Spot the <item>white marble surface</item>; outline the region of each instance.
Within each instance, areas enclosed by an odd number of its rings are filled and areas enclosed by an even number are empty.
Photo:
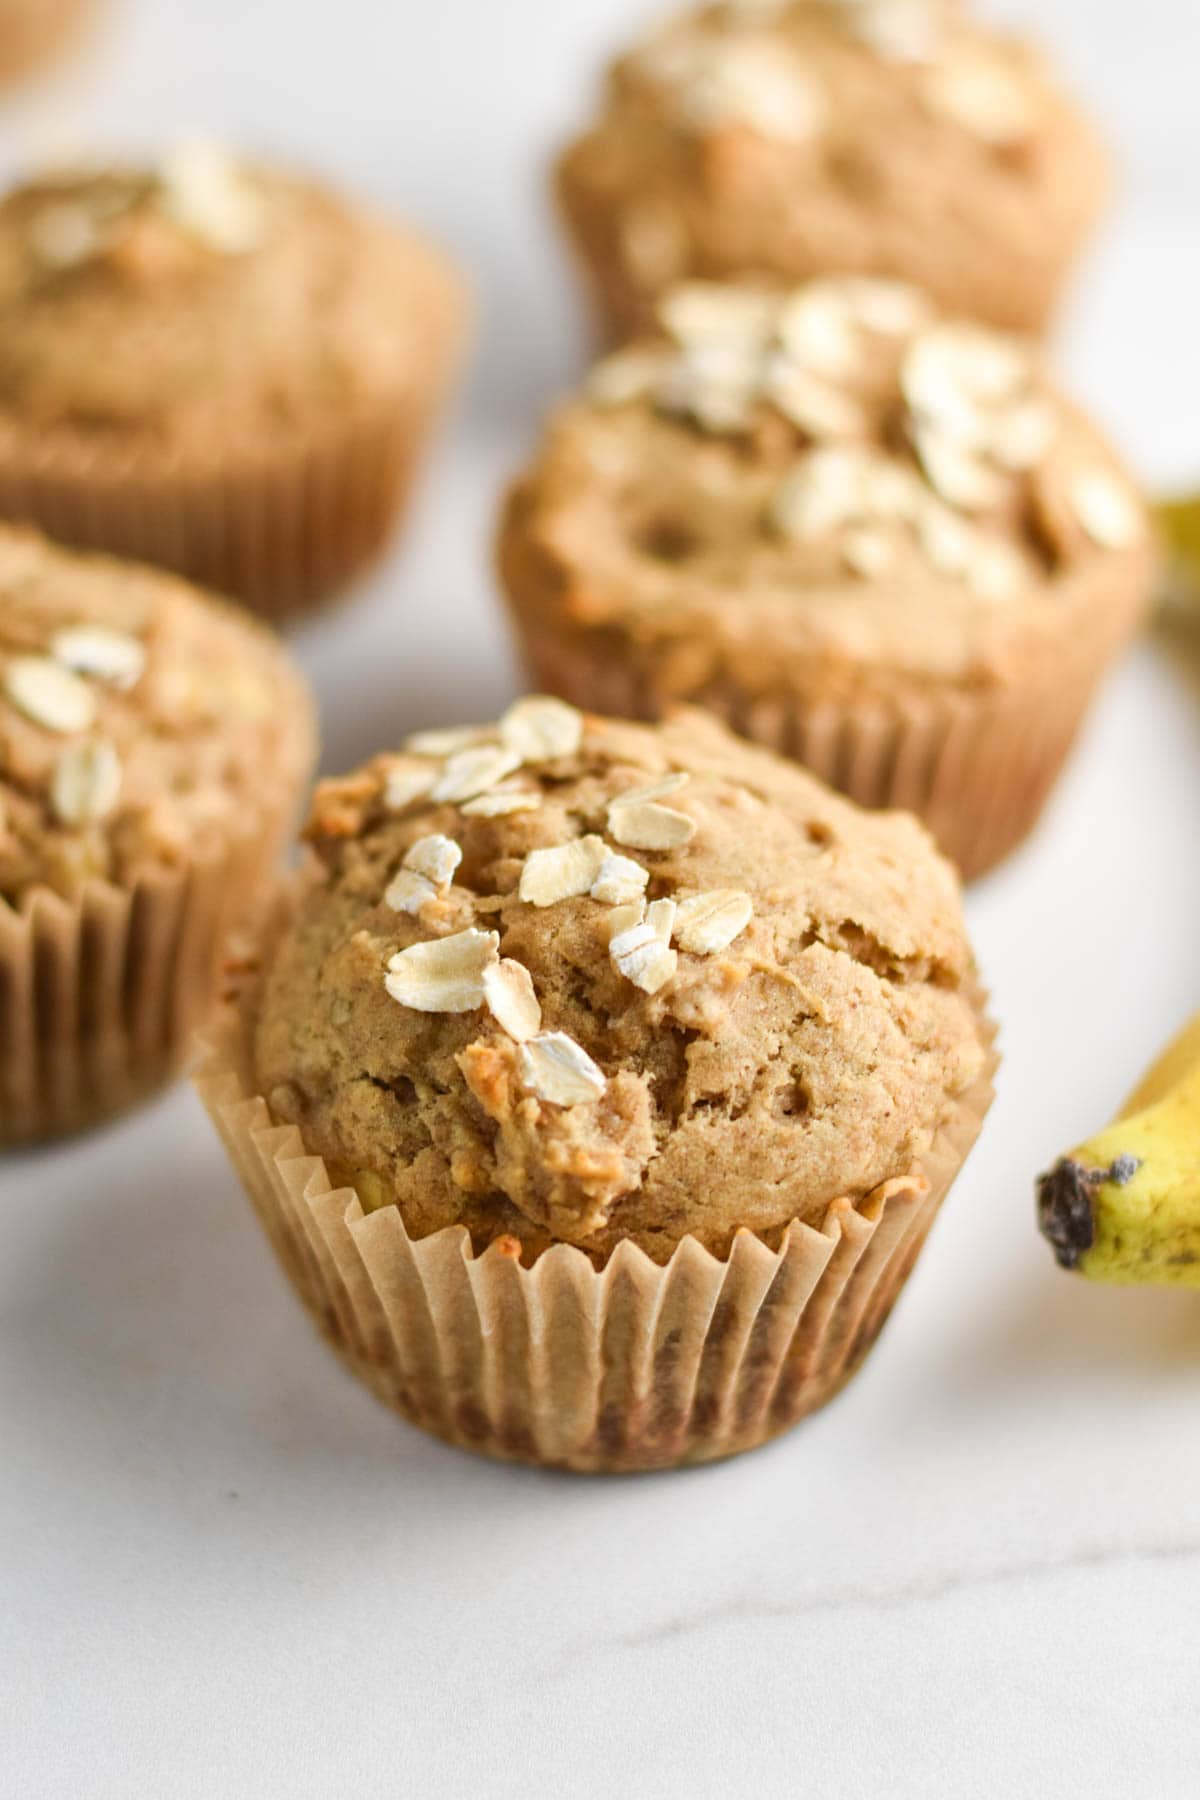
[[[1197,1792],[1200,1543],[1200,1301],[1190,1296],[1095,1291],[1056,1273],[1031,1224],[1031,1178],[1058,1148],[1099,1121],[1200,992],[1200,707],[1181,674],[1147,646],[1116,677],[1037,841],[969,899],[972,924],[1003,1022],[1007,1061],[992,1122],[872,1363],[837,1405],[767,1452],[707,1472],[602,1483],[477,1463],[398,1425],[332,1363],[281,1283],[194,1100],[185,1091],[88,1140],[0,1165],[0,1791],[17,1796],[635,1796],[1086,1796],[1170,1800]],[[494,491],[576,352],[576,312],[536,196],[537,156],[578,102],[589,57],[640,11],[626,0],[444,0],[430,9],[371,0],[129,0],[93,57],[9,110],[0,131],[5,159],[67,131],[138,139],[196,121],[311,157],[441,228],[475,268],[485,293],[485,357],[429,480],[414,531],[391,567],[343,613],[296,638],[323,700],[330,766],[343,765],[418,722],[493,709],[514,685],[484,560]],[[994,11],[1037,16],[1117,127],[1128,157],[1127,208],[1099,253],[1064,350],[1076,379],[1156,480],[1198,467],[1195,75],[1200,27],[1194,0],[1030,0]]]

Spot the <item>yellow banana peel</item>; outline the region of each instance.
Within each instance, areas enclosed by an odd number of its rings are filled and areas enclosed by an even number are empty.
[[[1200,1017],[1199,1013],[1147,1074],[1115,1121],[1041,1177],[1038,1184],[1038,1222],[1062,1266],[1101,1282],[1200,1287]]]
[[[1157,518],[1166,545],[1168,561],[1168,598],[1172,609],[1200,623],[1200,495],[1179,498],[1161,503],[1157,509]]]

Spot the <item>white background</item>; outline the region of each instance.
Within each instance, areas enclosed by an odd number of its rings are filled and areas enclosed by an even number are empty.
[[[186,1090],[84,1142],[3,1162],[0,1198],[0,1792],[24,1796],[727,1796],[1193,1796],[1200,1778],[1200,1296],[1094,1290],[1057,1273],[1032,1227],[1031,1179],[1059,1149],[1100,1123],[1166,1035],[1200,1000],[1200,692],[1151,644],[1117,674],[1037,840],[969,899],[970,920],[1003,1023],[1007,1062],[993,1119],[872,1362],[839,1403],[767,1452],[710,1471],[603,1483],[502,1468],[448,1450],[394,1421],[331,1362],[277,1274],[196,1102]],[[541,202],[543,155],[582,105],[595,57],[646,11],[629,0],[125,0],[92,53],[0,114],[0,155],[10,164],[59,141],[151,142],[185,124],[305,158],[434,228],[473,268],[482,296],[482,346],[468,395],[434,462],[414,527],[392,565],[345,610],[295,636],[323,702],[328,766],[342,768],[422,722],[492,714],[516,683],[486,566],[495,493],[582,351],[578,309]],[[1200,257],[1196,229],[1200,12],[1192,0],[1014,0],[1000,16],[1035,18],[1113,126],[1125,160],[1124,208],[1097,254],[1061,346],[1070,374],[1155,483],[1200,474]]]

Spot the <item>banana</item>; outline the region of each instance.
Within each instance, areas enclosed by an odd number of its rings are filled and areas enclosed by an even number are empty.
[[[1200,1287],[1200,1017],[1199,1013],[1148,1073],[1114,1123],[1057,1164],[1038,1181],[1038,1221],[1061,1266],[1102,1282]]]
[[[1167,548],[1168,562],[1168,599],[1173,610],[1200,623],[1200,495],[1163,502],[1157,507],[1157,518]]]

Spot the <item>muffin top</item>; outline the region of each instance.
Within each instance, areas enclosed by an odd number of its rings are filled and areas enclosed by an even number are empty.
[[[104,169],[57,175],[14,189],[0,204],[0,434],[52,433],[89,447],[170,450],[217,457],[229,446],[264,447],[368,404],[395,404],[446,338],[445,318],[462,310],[457,280],[438,254],[414,236],[368,215],[309,181],[261,166],[242,166],[212,144],[196,143],[175,149],[155,170]]]
[[[939,261],[947,290],[972,285],[954,241],[986,235],[1013,245],[1016,256],[1060,260],[1063,235],[1075,238],[1090,221],[1107,181],[1107,160],[1097,137],[1032,47],[986,28],[951,0],[730,0],[681,12],[614,64],[599,121],[567,157],[621,201],[620,252],[628,277],[652,294],[681,275],[808,267],[807,252],[819,247],[827,267],[908,274]],[[993,294],[997,319],[1008,319],[1006,295]],[[930,244],[931,230],[950,242]]]
[[[1064,102],[1038,54],[1027,44],[995,33],[967,15],[959,0],[720,0],[679,13],[616,64],[610,90],[613,103],[649,107],[680,133],[701,136],[739,128],[781,145],[818,144],[839,138],[856,143],[906,131],[913,122],[954,131],[991,155],[1036,154],[1038,141],[1061,120]]]
[[[520,701],[495,729],[425,734],[349,777],[320,786],[307,834],[315,855],[292,918],[245,1003],[255,1081],[277,1119],[293,1121],[339,1183],[353,1183],[368,1209],[396,1203],[412,1236],[461,1223],[478,1247],[508,1235],[528,1258],[563,1240],[602,1258],[626,1238],[663,1261],[686,1233],[722,1253],[739,1227],[770,1235],[795,1217],[818,1224],[835,1197],[859,1197],[912,1168],[985,1060],[955,876],[911,817],[862,813],[798,769],[734,738],[708,716],[686,710],[658,729],[583,717],[559,701]]]
[[[273,638],[241,614],[162,573],[97,557],[80,557],[53,547],[33,533],[0,527],[0,898],[17,905],[30,890],[45,887],[72,898],[94,877],[127,887],[141,877],[221,849],[279,813],[279,795],[300,784],[310,765],[314,733],[308,692]]]
[[[1111,587],[1123,606],[1142,604],[1153,556],[1146,510],[1098,432],[1048,383],[1032,344],[976,325],[940,318],[919,291],[898,282],[851,278],[817,281],[786,293],[695,282],[672,290],[660,304],[661,333],[610,357],[552,421],[540,453],[512,499],[508,523],[540,575],[510,585],[537,590],[546,625],[616,630],[657,652],[679,697],[728,676],[768,688],[782,673],[827,695],[929,681],[992,682],[1035,667],[1048,641],[1077,633]]]

